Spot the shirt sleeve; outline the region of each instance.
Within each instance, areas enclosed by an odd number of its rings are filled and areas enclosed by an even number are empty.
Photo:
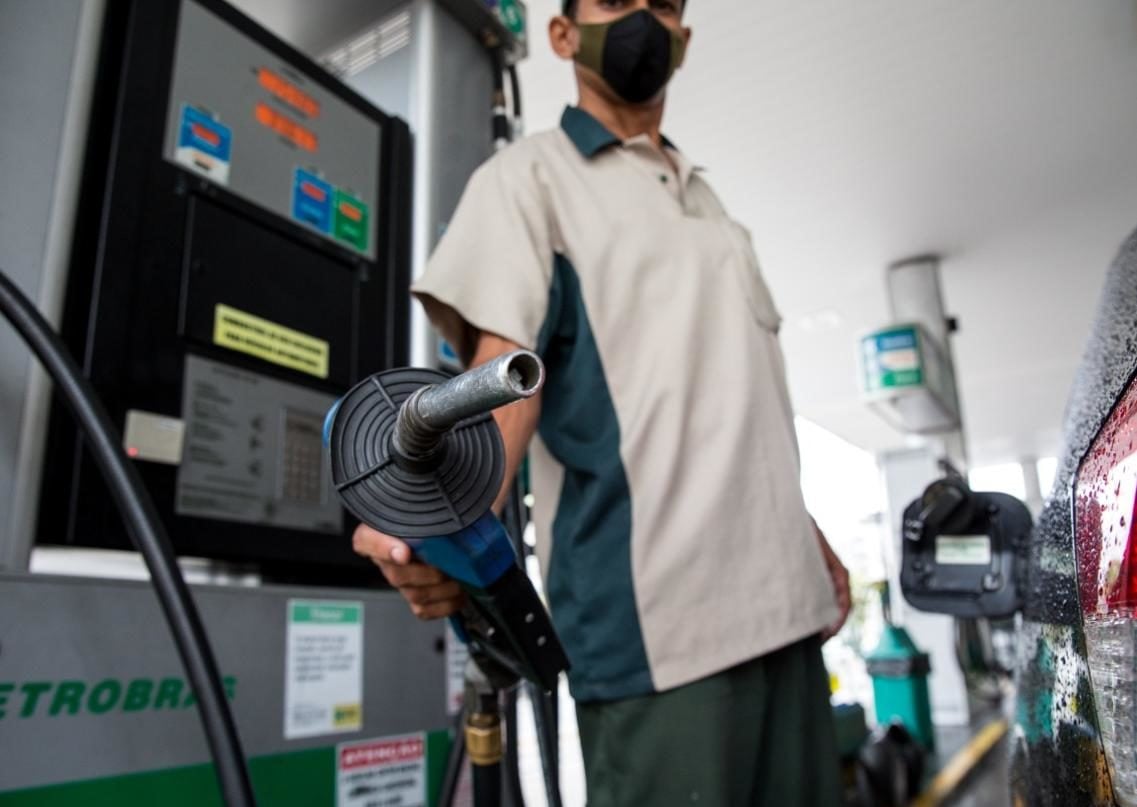
[[[492,158],[473,174],[440,242],[412,291],[443,336],[451,343],[464,363],[468,363],[474,351],[477,332],[487,331],[533,350],[547,311],[554,250],[551,237],[548,209],[542,195],[535,164],[512,148]]]

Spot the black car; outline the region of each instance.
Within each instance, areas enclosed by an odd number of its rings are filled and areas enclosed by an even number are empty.
[[[906,513],[903,588],[916,607],[964,616],[1004,617],[1016,611],[1022,614],[1016,669],[1017,697],[1012,742],[1011,790],[1014,804],[1035,807],[1086,807],[1090,805],[1137,806],[1137,531],[1134,527],[1137,492],[1137,231],[1123,245],[1108,274],[1089,341],[1066,409],[1063,448],[1053,492],[1033,529],[1023,528],[1015,505],[989,494],[971,494],[963,484],[934,487]],[[936,568],[927,548],[936,531],[951,535],[972,532],[980,522],[994,545],[992,569],[978,569],[970,581]],[[960,520],[963,506],[973,508]]]

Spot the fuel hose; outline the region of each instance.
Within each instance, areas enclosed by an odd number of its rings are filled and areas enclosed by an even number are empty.
[[[55,382],[56,388],[85,435],[93,457],[104,476],[134,544],[146,563],[154,588],[188,678],[198,701],[198,712],[214,762],[222,796],[229,807],[244,807],[256,804],[238,733],[224,690],[222,680],[199,613],[178,567],[173,548],[138,472],[125,457],[108,413],[58,335],[7,275],[0,270],[0,311],[25,341]]]

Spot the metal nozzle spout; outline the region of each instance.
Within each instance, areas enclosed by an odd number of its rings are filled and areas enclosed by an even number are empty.
[[[425,387],[416,391],[400,406],[393,439],[396,456],[413,463],[427,461],[435,452],[445,436],[457,423],[472,417],[488,413],[497,408],[535,395],[544,384],[545,370],[539,356],[529,351],[515,351],[442,383]]]

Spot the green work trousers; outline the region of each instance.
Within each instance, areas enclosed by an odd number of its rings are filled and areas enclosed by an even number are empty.
[[[836,740],[820,638],[815,636],[696,682],[665,692],[617,701],[579,704],[577,711],[586,775],[589,807],[837,807],[841,802]]]

